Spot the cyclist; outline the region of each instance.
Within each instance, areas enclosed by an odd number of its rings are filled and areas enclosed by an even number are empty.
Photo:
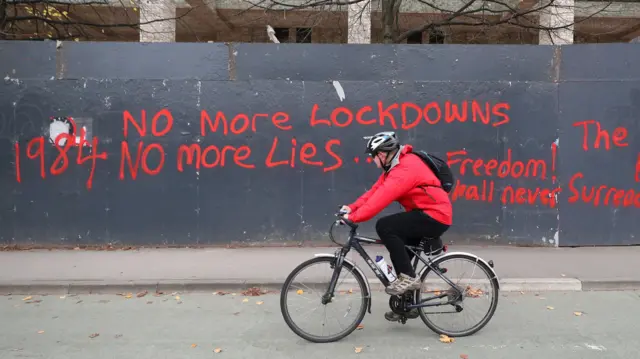
[[[364,138],[368,139],[366,151],[373,159],[377,167],[384,171],[370,190],[361,195],[354,203],[342,206],[341,211],[345,213],[344,217],[355,223],[364,222],[371,219],[394,201],[398,201],[406,211],[378,218],[375,227],[377,234],[389,252],[392,263],[399,278],[391,283],[384,291],[391,295],[400,295],[409,290],[421,290],[421,283],[411,265],[410,253],[404,248],[404,244],[417,245],[422,237],[438,238],[452,225],[452,205],[447,192],[442,189],[439,180],[426,164],[416,155],[411,155],[412,145],[400,145],[395,132],[382,132]],[[387,320],[396,321],[401,318],[391,311],[384,314]],[[417,309],[412,309],[408,316],[410,318],[418,318]]]

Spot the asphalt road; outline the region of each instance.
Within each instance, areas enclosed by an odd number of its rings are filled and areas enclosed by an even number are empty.
[[[50,358],[54,359],[119,358],[210,358],[214,357],[243,358],[350,358],[359,357],[382,358],[467,358],[471,359],[556,358],[632,358],[638,356],[637,322],[640,317],[640,292],[621,292],[587,292],[507,293],[501,294],[498,311],[488,326],[474,336],[456,339],[454,343],[444,343],[417,318],[404,325],[387,322],[383,317],[388,297],[383,293],[374,293],[373,314],[368,314],[362,323],[364,327],[339,342],[327,344],[313,344],[300,339],[284,324],[279,307],[279,296],[274,294],[246,297],[240,294],[219,296],[212,293],[185,294],[154,296],[149,294],[139,299],[134,292],[132,298],[117,295],[37,296],[27,300],[22,296],[0,296],[0,358]],[[355,347],[362,348],[361,352],[355,353]]]

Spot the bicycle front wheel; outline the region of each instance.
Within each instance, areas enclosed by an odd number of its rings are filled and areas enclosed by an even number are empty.
[[[499,284],[490,267],[472,255],[461,253],[441,257],[434,260],[432,266],[440,269],[440,273],[447,269],[442,275],[450,280],[463,292],[461,298],[452,286],[432,270],[428,268],[421,276],[422,288],[416,296],[416,303],[430,299],[424,303],[440,305],[436,306],[418,308],[420,317],[428,328],[441,335],[446,335],[450,337],[462,337],[471,335],[482,329],[490,320],[494,314],[497,307],[499,296]],[[458,319],[464,323],[458,330],[439,323],[440,317],[452,323]],[[467,314],[471,314],[479,311],[481,315],[479,319],[464,320]],[[467,274],[478,279],[461,280]],[[471,270],[462,268],[462,265],[474,265]],[[436,299],[439,295],[445,297]],[[488,308],[476,310],[485,306]],[[455,263],[460,261],[461,265]]]
[[[345,337],[355,330],[365,316],[369,299],[365,280],[350,263],[343,262],[332,300],[326,304],[322,304],[321,299],[328,289],[330,281],[334,271],[336,259],[335,257],[316,257],[302,263],[294,269],[284,282],[280,298],[281,312],[286,323],[295,334],[309,341],[317,343],[324,343],[337,341]],[[319,325],[311,325],[309,329],[305,329],[297,322],[301,319],[294,320],[289,305],[290,300],[300,300],[305,305],[316,305],[315,309],[305,311],[304,316],[318,315],[322,321]],[[307,276],[307,285],[301,282],[306,278],[296,279],[302,272],[312,266],[319,267]],[[328,318],[327,312],[337,309],[340,315],[333,319]],[[336,325],[342,329],[333,334],[328,333],[328,327]],[[348,320],[344,319],[351,314],[354,319]],[[321,333],[315,334],[311,333],[314,328]],[[353,279],[343,279],[344,276],[352,276]],[[305,298],[304,295],[310,295],[310,298]],[[353,308],[358,304],[361,308]],[[324,276],[319,272],[324,270]]]

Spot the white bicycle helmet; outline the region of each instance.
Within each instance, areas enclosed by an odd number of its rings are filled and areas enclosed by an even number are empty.
[[[384,131],[376,134],[372,136],[367,136],[363,138],[368,140],[365,152],[373,156],[379,152],[390,152],[399,148],[400,144],[394,131]]]

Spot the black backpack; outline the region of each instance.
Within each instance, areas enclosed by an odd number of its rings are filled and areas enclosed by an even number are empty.
[[[441,186],[447,193],[450,193],[454,186],[455,181],[454,176],[450,168],[446,162],[438,157],[430,153],[421,150],[417,151],[413,150],[412,153],[416,155],[432,170],[436,177],[440,180]]]

